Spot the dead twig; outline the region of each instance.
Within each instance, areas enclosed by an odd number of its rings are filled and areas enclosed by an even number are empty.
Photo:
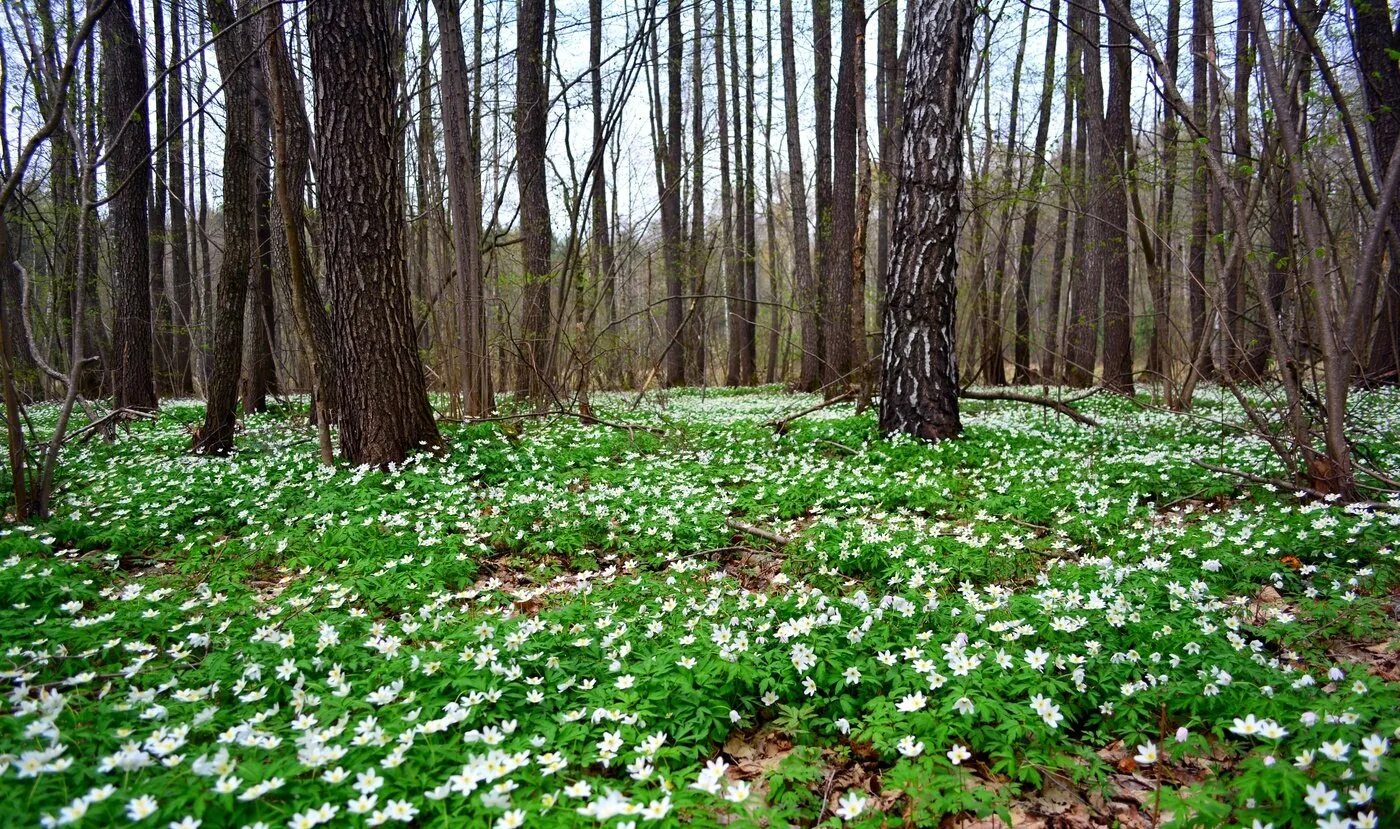
[[[794,421],[800,418],[840,403],[849,401],[855,397],[855,392],[846,392],[820,402],[807,408],[787,416],[765,422],[764,425],[774,429],[780,435],[785,434],[789,425]]]
[[[1329,496],[1317,490],[1289,483],[1282,480],[1258,475],[1241,470],[1218,466],[1204,462],[1198,459],[1192,459],[1194,464],[1205,469],[1219,473],[1234,476],[1253,483],[1272,486],[1298,494],[1326,501]],[[1345,503],[1379,511],[1391,511],[1395,509],[1391,504],[1373,501],[1349,501]]]
[[[1012,392],[997,392],[975,391],[965,389],[958,392],[960,398],[982,401],[1004,401],[1025,403],[1043,406],[1054,410],[1085,426],[1094,427],[1099,425],[1097,420],[1074,409],[1062,402],[1051,398]]]
[[[774,532],[730,518],[726,522],[726,526],[737,531],[770,541],[782,546],[790,544],[793,539]]]

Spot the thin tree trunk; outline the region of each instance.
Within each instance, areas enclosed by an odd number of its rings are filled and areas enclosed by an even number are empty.
[[[194,437],[193,448],[199,452],[222,455],[233,451],[239,376],[243,356],[244,314],[254,251],[256,182],[255,177],[256,141],[253,116],[253,65],[249,59],[253,46],[248,26],[233,26],[236,16],[231,0],[208,0],[207,7],[211,26],[224,33],[215,42],[216,59],[222,78],[226,113],[223,168],[223,204],[224,248],[217,285],[207,383],[205,421]]]
[[[170,216],[171,277],[170,388],[176,394],[192,393],[191,343],[190,332],[192,308],[192,280],[187,212],[191,208],[186,185],[184,103],[185,92],[183,82],[187,69],[184,65],[181,4],[177,2],[170,5],[171,50],[170,64],[174,69],[170,76],[167,92],[168,122],[171,131],[169,153],[169,176],[168,191],[172,197]]]
[[[791,212],[794,273],[796,287],[795,302],[800,319],[801,339],[800,373],[797,388],[803,391],[813,391],[820,387],[822,359],[817,280],[813,276],[808,234],[809,222],[806,198],[806,181],[803,163],[803,133],[799,112],[792,0],[780,0],[780,38],[788,162],[788,198]],[[882,148],[882,161],[886,157]]]
[[[834,309],[830,294],[831,282],[826,276],[832,264],[831,240],[833,199],[831,75],[831,0],[812,0],[813,64],[814,71],[812,95],[815,132],[814,191],[815,227],[814,260],[817,326],[820,333],[821,383],[828,386],[836,380],[838,375],[828,361],[828,328],[827,317]]]
[[[668,0],[667,11],[668,40],[666,58],[666,124],[662,136],[663,154],[660,200],[660,208],[668,298],[666,305],[666,329],[665,380],[668,387],[685,384],[686,343],[681,330],[684,323],[683,276],[686,254],[682,228],[681,183],[682,143],[683,139],[681,98],[684,49],[681,22],[681,0]]]
[[[1032,380],[1030,355],[1031,333],[1030,301],[1034,256],[1038,233],[1039,203],[1043,188],[1047,149],[1055,83],[1055,71],[1059,25],[1058,21],[1060,5],[1059,0],[1052,0],[1049,9],[1042,87],[1032,159],[1032,167],[1027,188],[1031,201],[1023,226],[1018,256],[1015,304],[1015,342],[1013,352],[1013,384],[1028,384]],[[1061,164],[1067,160],[1062,156]]]

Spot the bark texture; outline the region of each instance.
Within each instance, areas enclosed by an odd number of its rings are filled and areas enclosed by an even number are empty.
[[[404,227],[397,65],[403,45],[397,3],[387,0],[343,0],[335,3],[314,3],[309,10],[312,64],[316,91],[316,123],[321,155],[319,187],[337,383],[340,394],[341,452],[351,464],[381,466],[403,461],[410,452],[441,444],[427,395],[410,306],[404,262]]]
[[[955,287],[963,153],[964,90],[972,37],[973,8],[968,0],[914,0],[910,8],[901,161],[892,234],[891,262],[886,278],[885,331],[879,425],[885,434],[900,432],[931,440],[955,436],[961,430],[955,345]]]

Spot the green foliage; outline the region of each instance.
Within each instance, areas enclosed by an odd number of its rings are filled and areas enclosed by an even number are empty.
[[[597,396],[601,417],[665,427],[665,436],[550,419],[449,428],[450,450],[387,471],[321,467],[300,406],[247,418],[232,459],[190,457],[185,450],[198,405],[167,403],[158,421],[66,449],[52,522],[0,528],[0,625],[11,716],[0,719],[0,809],[19,825],[289,826],[433,823],[452,826],[731,825],[937,823],[949,816],[1010,816],[1056,785],[1103,803],[1133,775],[1161,788],[1153,807],[1184,825],[1318,826],[1318,821],[1387,822],[1400,809],[1400,687],[1392,681],[1398,514],[1301,501],[1200,468],[1194,461],[1283,476],[1267,445],[1226,426],[1244,419],[1231,395],[1204,389],[1192,420],[1103,394],[1076,404],[1104,422],[1086,430],[1044,409],[1008,404],[970,406],[963,439],[935,444],[878,438],[872,416],[838,405],[799,419],[780,437],[762,423],[810,405],[810,398],[728,389],[668,392],[664,402],[630,412],[630,397]],[[1358,446],[1378,469],[1400,468],[1400,395],[1357,393]],[[732,733],[761,726],[791,740],[791,753],[758,771],[723,752]],[[782,548],[725,526],[731,516],[794,539]]]

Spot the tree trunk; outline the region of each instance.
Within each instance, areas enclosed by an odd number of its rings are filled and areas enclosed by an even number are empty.
[[[830,247],[833,201],[831,75],[831,0],[812,0],[813,64],[814,71],[812,96],[815,128],[814,193],[815,223],[814,269],[816,285],[816,313],[820,334],[821,382],[824,386],[832,383],[839,377],[828,361],[827,316],[834,310],[830,292],[831,282],[826,276],[832,264]]]
[[[797,388],[803,391],[814,391],[821,386],[821,341],[817,307],[818,290],[813,275],[809,244],[805,173],[803,167],[802,128],[799,116],[792,0],[780,0],[780,43],[783,81],[789,180],[789,204],[791,213],[794,272],[796,286],[795,303],[800,318],[801,344],[800,372]],[[886,158],[882,147],[882,161]]]
[[[681,0],[668,0],[667,13],[668,38],[666,64],[667,76],[666,125],[662,137],[663,149],[661,191],[659,195],[667,290],[665,376],[666,386],[679,386],[685,383],[686,345],[681,330],[684,323],[683,276],[685,265],[685,244],[683,239],[681,197],[682,129],[682,64],[684,56],[681,21]]]
[[[954,349],[959,199],[962,182],[962,134],[964,115],[964,91],[972,37],[973,8],[969,0],[912,0],[907,44],[907,77],[903,109],[903,135],[890,268],[887,274],[880,427],[885,434],[904,433],[931,440],[955,436],[961,429],[958,408],[958,381]]]
[[[1066,343],[1066,384],[1074,387],[1088,387],[1094,379],[1100,323],[1103,254],[1100,248],[1103,237],[1102,222],[1108,171],[1104,140],[1103,95],[1101,75],[1100,24],[1096,10],[1076,9],[1082,66],[1082,90],[1078,104],[1085,158],[1081,184],[1085,212],[1080,218],[1083,245],[1075,244],[1084,254],[1082,260],[1071,268],[1070,295]]]
[[[223,206],[224,248],[216,292],[207,382],[205,421],[195,435],[193,448],[199,452],[222,455],[233,451],[239,376],[243,356],[244,314],[254,251],[256,179],[256,142],[253,119],[253,41],[247,25],[234,26],[236,16],[230,0],[208,0],[208,16],[215,30],[223,33],[215,42],[216,57],[223,84],[226,118],[223,169]]]
[[[552,357],[549,346],[549,330],[551,322],[550,261],[552,244],[546,175],[548,96],[545,80],[544,33],[547,0],[521,0],[518,4],[516,66],[517,71],[515,120],[517,151],[517,177],[520,205],[521,262],[524,284],[523,332],[516,376],[517,391],[539,405],[544,404],[553,384]]]
[[[399,84],[395,74],[395,56],[403,47],[396,3],[386,0],[345,0],[335,3],[318,3],[309,8],[312,70],[315,78],[317,131],[320,141],[319,191],[341,414],[341,451],[350,464],[380,466],[402,462],[410,452],[440,444],[416,343],[404,265],[404,232],[401,156],[397,143],[400,127],[396,103]]]
[[[826,295],[832,300],[825,321],[825,358],[830,374],[826,389],[828,396],[842,393],[851,381],[852,353],[853,258],[856,233],[857,101],[856,77],[858,61],[863,63],[864,53],[856,49],[862,44],[865,18],[863,0],[843,0],[841,18],[841,46],[833,123],[832,206],[830,235],[827,242],[828,257],[822,273],[827,282]]]
[[[457,0],[434,0],[439,25],[442,60],[441,91],[449,202],[451,212],[458,312],[458,342],[460,353],[465,416],[471,418],[485,417],[494,409],[489,382],[489,359],[486,338],[484,291],[480,251],[481,207],[477,198],[480,171],[471,149],[473,138],[469,107],[471,100],[459,10]]]
[[[165,22],[161,0],[154,0],[151,5],[152,32],[151,36],[154,58],[154,77],[150,96],[155,114],[155,162],[149,219],[149,276],[153,317],[153,348],[157,394],[168,394],[173,390],[172,373],[171,309],[166,288],[165,252],[167,241],[165,219],[169,170],[169,147],[167,143],[167,89],[165,53]]]
[[[148,196],[151,183],[149,123],[144,116],[147,85],[143,46],[138,36],[130,0],[114,0],[100,19],[107,147],[107,171],[111,227],[111,280],[114,310],[112,377],[115,409],[154,410],[157,406],[153,374],[148,208]]]
[[[1077,255],[1071,248],[1072,237],[1070,204],[1082,167],[1079,153],[1074,141],[1077,118],[1077,92],[1082,82],[1082,68],[1078,37],[1074,31],[1075,14],[1072,7],[1064,23],[1066,35],[1066,77],[1060,151],[1059,198],[1054,251],[1052,256],[1045,330],[1046,346],[1043,352],[1041,372],[1046,382],[1057,383],[1062,379],[1058,362],[1063,357],[1064,342],[1061,332],[1061,309],[1063,302],[1066,254]],[[1074,217],[1076,227],[1081,224],[1080,217]]]
[[[191,358],[192,354],[190,330],[192,309],[192,280],[187,213],[191,207],[187,198],[185,152],[184,95],[183,80],[186,69],[183,65],[183,36],[180,3],[171,3],[170,10],[171,45],[170,65],[175,68],[170,77],[167,91],[168,121],[171,132],[169,152],[169,192],[172,197],[170,216],[171,279],[170,388],[175,394],[188,394],[193,391]]]
[[[1353,21],[1352,36],[1370,128],[1373,174],[1379,187],[1384,179],[1386,162],[1391,156],[1400,137],[1400,21],[1394,17],[1386,0],[1350,0]],[[1365,375],[1370,381],[1400,384],[1400,255],[1395,255],[1400,242],[1400,210],[1392,210],[1389,217],[1392,246],[1388,273],[1384,281],[1379,320],[1371,344]]]
[[[688,250],[690,259],[690,289],[695,296],[685,338],[687,342],[687,382],[696,386],[706,386],[706,372],[707,320],[705,295],[707,251],[704,189],[705,185],[704,148],[706,138],[704,120],[704,102],[701,3],[697,2],[692,5],[693,27],[693,39],[691,59],[692,87],[692,171],[691,202],[692,216]]]
[[[281,222],[282,243],[274,245],[274,259],[285,259],[276,266],[288,283],[294,318],[310,358],[316,421],[322,461],[328,465],[333,462],[334,452],[330,436],[330,422],[335,417],[337,394],[335,385],[330,321],[306,250],[304,193],[309,165],[310,130],[282,28],[281,5],[271,4],[265,12],[269,100],[271,104],[275,177],[276,213]]]
[[[1133,361],[1129,255],[1127,235],[1128,223],[1127,188],[1136,185],[1126,177],[1130,123],[1131,63],[1127,28],[1112,12],[1109,3],[1105,0],[1108,23],[1109,87],[1103,133],[1103,152],[1106,157],[1102,172],[1105,177],[1098,247],[1102,257],[1104,317],[1103,380],[1106,388],[1124,394],[1133,393]]]
[[[275,335],[275,311],[272,283],[271,205],[272,191],[270,172],[271,145],[270,136],[271,125],[263,50],[257,48],[263,40],[256,34],[257,39],[248,41],[253,52],[248,64],[252,73],[255,198],[254,205],[254,251],[251,259],[247,311],[245,315],[245,354],[241,396],[244,414],[267,411],[268,395],[275,392],[276,380],[273,358]],[[255,21],[249,21],[255,32],[261,33]]]
[[[1055,83],[1055,70],[1059,23],[1060,0],[1050,0],[1042,87],[1037,119],[1037,128],[1032,158],[1032,167],[1027,188],[1031,201],[1023,226],[1018,256],[1015,304],[1015,342],[1013,352],[1013,384],[1028,384],[1032,380],[1030,354],[1031,332],[1030,298],[1038,230],[1039,204],[1042,191]],[[1068,160],[1062,157],[1061,164]]]
[[[1188,279],[1188,308],[1190,320],[1190,341],[1193,345],[1202,342],[1206,335],[1207,314],[1206,303],[1206,258],[1209,228],[1209,174],[1204,164],[1198,163],[1199,154],[1194,154],[1191,196],[1191,221],[1187,263]],[[1208,117],[1210,58],[1207,54],[1207,37],[1213,22],[1211,0],[1193,0],[1191,45],[1192,59],[1192,121],[1201,129],[1205,128]],[[1208,361],[1201,359],[1199,368],[1203,368]],[[1209,153],[1209,148],[1203,147],[1199,153]]]

